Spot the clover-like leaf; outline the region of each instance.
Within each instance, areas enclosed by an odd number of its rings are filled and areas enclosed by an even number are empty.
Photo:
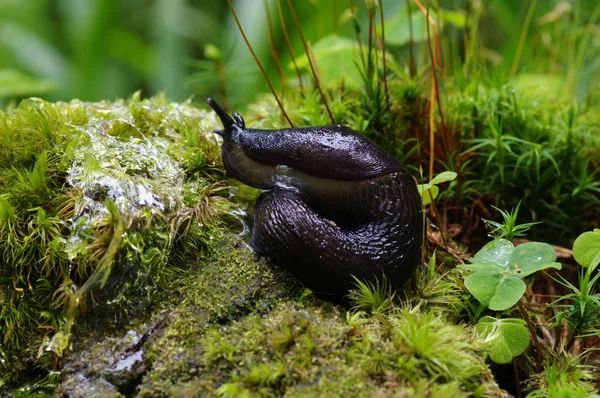
[[[548,244],[540,242],[529,242],[517,246],[510,256],[509,265],[511,272],[522,278],[540,270],[547,268],[561,269],[562,265],[554,260],[556,260],[556,251]]]
[[[530,341],[530,335],[526,326],[526,322],[520,319],[508,318],[510,319],[498,319],[487,316],[480,319],[475,328],[477,333],[485,339],[489,345],[489,354],[491,359],[496,363],[503,364],[511,362],[513,358],[523,353],[529,345]]]
[[[465,285],[474,297],[482,304],[495,311],[501,311],[509,308],[518,302],[526,290],[526,285],[520,278],[507,273],[493,272],[475,272],[465,277]]]
[[[422,198],[423,205],[429,204],[433,200],[435,200],[439,193],[439,188],[436,184],[440,184],[454,180],[457,176],[457,173],[449,171],[446,171],[439,174],[435,177],[428,183],[424,184],[418,184],[418,190]]]
[[[461,265],[461,268],[474,272],[465,278],[465,286],[478,301],[492,310],[501,311],[509,308],[518,302],[526,290],[526,285],[521,279],[539,270],[550,268],[561,269],[561,264],[556,262],[556,252],[550,245],[538,242],[525,243],[515,248],[510,241],[503,239],[496,239],[483,247],[471,260],[471,264]]]
[[[461,268],[466,269],[471,271],[488,272],[496,272],[501,273],[506,272],[507,268],[492,262],[477,262],[479,263],[465,264],[460,265]]]
[[[491,262],[503,266],[507,266],[511,255],[515,248],[511,242],[505,239],[495,239],[484,246],[471,260],[472,263],[486,263]]]
[[[590,267],[588,266],[596,267],[600,261],[600,230],[597,229],[592,232],[585,232],[576,239],[573,246],[573,255],[576,261],[583,267]]]

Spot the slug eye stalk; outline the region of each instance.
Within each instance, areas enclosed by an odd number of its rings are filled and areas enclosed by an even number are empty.
[[[237,124],[224,110],[218,103],[211,98],[207,98],[206,102],[215,112],[223,124],[224,130],[214,130],[214,132],[222,136],[227,132],[231,131],[233,125]],[[233,113],[236,120],[243,128],[244,122],[242,118],[238,113]]]

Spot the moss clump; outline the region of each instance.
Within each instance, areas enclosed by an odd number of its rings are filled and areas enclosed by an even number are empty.
[[[22,383],[20,376],[41,374],[56,366],[56,361],[69,346],[71,330],[79,314],[93,311],[96,317],[104,312],[120,322],[143,314],[154,294],[192,265],[204,247],[209,227],[215,224],[217,214],[229,209],[231,205],[222,195],[226,189],[223,174],[215,167],[220,151],[212,131],[216,124],[213,115],[186,104],[169,103],[161,96],[142,101],[136,93],[131,99],[114,102],[86,103],[76,100],[69,103],[50,103],[35,99],[24,101],[15,109],[0,115],[0,387]]]
[[[344,308],[303,295],[300,290],[289,290],[276,269],[259,265],[251,259],[246,248],[241,246],[232,251],[230,245],[220,245],[224,248],[216,252],[199,276],[184,281],[186,293],[160,337],[152,341],[147,357],[151,369],[137,388],[140,396],[318,396],[367,396],[393,394],[445,396],[490,396],[497,392],[482,352],[470,328],[450,324],[444,317],[416,308],[403,310],[396,308],[387,313],[369,316],[362,312],[347,312]]]
[[[366,396],[395,394],[445,396],[491,396],[499,392],[484,360],[483,347],[477,341],[472,328],[453,324],[442,315],[435,315],[421,299],[415,299],[416,307],[401,309],[394,307],[383,313],[348,312],[345,308],[314,298],[309,292],[302,290],[280,269],[260,262],[239,239],[227,233],[216,235],[201,269],[178,282],[176,289],[182,296],[164,298],[163,307],[172,311],[164,325],[148,342],[144,349],[145,361],[149,370],[135,390],[143,397],[160,396]],[[452,306],[455,302],[441,303],[431,303],[435,312],[441,305]]]

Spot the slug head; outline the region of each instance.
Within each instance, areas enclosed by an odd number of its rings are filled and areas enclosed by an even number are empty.
[[[224,129],[222,130],[214,130],[214,132],[224,137],[228,136],[232,132],[235,127],[241,128],[245,128],[245,123],[242,117],[239,113],[235,112],[232,114],[233,118],[227,114],[221,106],[215,101],[211,98],[207,98],[206,102],[216,113],[220,119],[223,125]]]

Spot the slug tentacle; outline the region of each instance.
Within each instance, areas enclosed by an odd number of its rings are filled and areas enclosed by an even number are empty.
[[[230,133],[232,127],[235,123],[233,119],[229,116],[219,104],[211,98],[207,98],[206,102],[215,112],[220,119],[222,124],[223,124],[224,130],[215,130],[215,132],[222,136],[226,133]],[[242,127],[244,127],[243,124],[242,122]],[[242,121],[243,123],[243,118]]]
[[[222,153],[225,168],[231,176],[249,185],[266,190],[257,201],[250,245],[259,253],[271,257],[275,263],[287,269],[308,287],[316,292],[341,297],[354,285],[352,275],[364,280],[385,276],[398,287],[408,280],[418,262],[421,243],[421,200],[414,180],[396,159],[362,136],[346,127],[337,125],[277,130],[246,129],[243,117],[236,113],[230,118],[214,100],[208,99],[208,103],[217,113],[224,126]]]

